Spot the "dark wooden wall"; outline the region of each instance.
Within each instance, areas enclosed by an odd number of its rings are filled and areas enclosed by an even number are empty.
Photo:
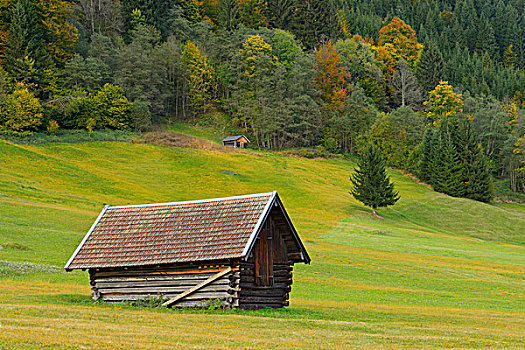
[[[278,211],[272,211],[263,226],[259,236],[253,247],[251,255],[247,261],[240,264],[240,294],[239,307],[246,309],[255,309],[266,307],[278,308],[288,305],[289,292],[291,292],[293,263],[289,260],[284,230],[289,230],[288,226],[283,223]]]

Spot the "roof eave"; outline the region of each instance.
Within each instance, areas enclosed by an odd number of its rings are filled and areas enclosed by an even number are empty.
[[[245,260],[247,260],[255,242],[255,240],[261,229],[264,222],[269,214],[274,202],[277,195],[277,191],[273,191],[271,196],[262,212],[256,225],[253,230],[243,251],[242,256]]]
[[[247,260],[255,242],[255,240],[261,229],[263,224],[268,216],[275,202],[277,203],[281,209],[296,241],[298,244],[301,251],[302,260],[293,262],[303,262],[310,265],[311,259],[299,237],[299,236],[286,211],[283,204],[278,195],[276,191],[272,191],[272,196],[269,200],[262,213],[259,219],[257,224],[254,229],[243,252],[242,257]]]
[[[106,211],[109,207],[109,205],[105,205],[104,207],[95,221],[77,248],[64,267],[64,269],[68,272],[73,270],[75,268],[71,269],[69,267],[83,246],[97,225]]]

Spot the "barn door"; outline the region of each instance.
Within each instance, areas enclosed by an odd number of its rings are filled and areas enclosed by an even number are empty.
[[[273,239],[272,234],[274,231],[274,226],[269,217],[268,217],[257,239],[258,240],[254,250],[254,263],[255,281],[258,286],[268,286],[273,285]]]

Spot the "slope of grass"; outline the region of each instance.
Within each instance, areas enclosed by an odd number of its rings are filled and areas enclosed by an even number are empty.
[[[254,348],[446,348],[524,348],[525,318],[525,212],[520,205],[491,205],[440,195],[396,172],[391,174],[402,197],[396,206],[378,211],[385,219],[378,219],[348,194],[348,178],[354,164],[342,159],[311,160],[266,154],[230,153],[145,145],[102,142],[70,144],[18,145],[0,141],[0,348]],[[312,266],[296,265],[290,308],[283,310],[238,311],[160,310],[95,304],[90,301],[86,272],[65,273],[61,270],[104,204],[118,205],[195,199],[272,191],[278,191],[313,260]]]

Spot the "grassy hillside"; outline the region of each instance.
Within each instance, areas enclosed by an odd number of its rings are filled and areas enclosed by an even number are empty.
[[[385,219],[378,219],[348,194],[348,180],[353,164],[345,160],[310,160],[263,153],[251,154],[177,148],[139,144],[94,142],[78,144],[17,145],[0,141],[0,321],[0,348],[189,348],[344,348],[353,347],[376,348],[416,347],[433,348],[524,348],[525,318],[525,210],[519,205],[489,205],[439,194],[394,171],[392,175],[402,198],[395,207],[378,210]],[[104,204],[119,205],[138,203],[186,200],[272,191],[278,191],[313,260],[311,266],[296,265],[289,309],[280,310],[240,311],[159,310],[95,304],[90,300],[87,272],[65,273],[61,270]]]

